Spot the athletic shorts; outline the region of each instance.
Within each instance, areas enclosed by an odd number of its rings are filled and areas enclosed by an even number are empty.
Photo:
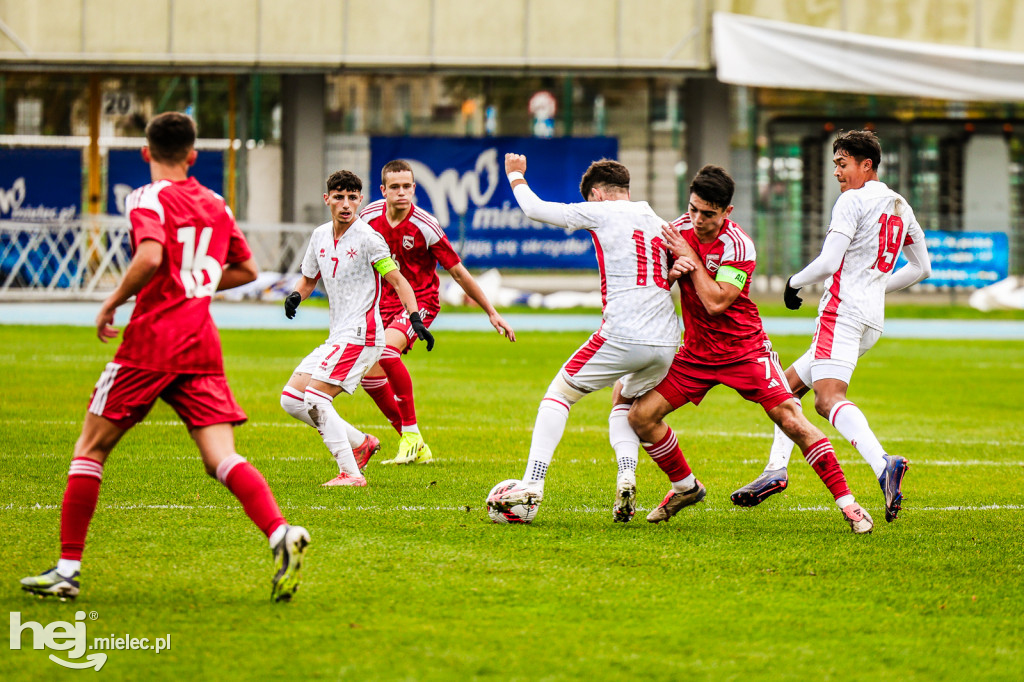
[[[144,419],[159,397],[172,407],[189,430],[222,423],[242,424],[248,417],[234,399],[223,374],[184,374],[135,368],[109,362],[96,385],[91,396],[88,412],[105,418],[125,431]]]
[[[849,385],[859,357],[872,348],[882,335],[880,331],[849,317],[827,314],[818,317],[815,333],[809,350],[792,365],[805,386],[812,387],[814,382],[823,379],[836,379]]]
[[[310,374],[312,379],[340,387],[345,393],[353,394],[366,372],[378,362],[384,350],[384,346],[369,346],[340,343],[340,344],[325,343],[306,356],[294,372]]]
[[[776,353],[769,348],[755,357],[725,365],[709,365],[690,362],[681,358],[681,351],[676,356],[666,377],[655,389],[676,409],[689,402],[698,405],[710,389],[719,384],[732,388],[747,400],[761,405],[766,412],[793,397]]]
[[[386,329],[394,329],[400,332],[406,336],[407,342],[406,346],[402,353],[408,353],[418,338],[415,333],[409,320],[409,314],[404,310],[386,315],[382,313],[383,323]],[[439,311],[435,310],[425,310],[419,310],[421,319],[428,329]]]
[[[642,345],[608,339],[595,332],[569,359],[560,370],[561,377],[571,386],[584,393],[589,393],[614,385],[617,381],[622,380],[621,395],[626,398],[635,398],[654,388],[665,376],[676,352],[676,347]]]

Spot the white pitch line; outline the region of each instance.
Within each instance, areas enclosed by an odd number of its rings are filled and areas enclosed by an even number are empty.
[[[390,506],[374,505],[332,506],[320,505],[281,505],[282,509],[297,510],[370,511],[375,512],[409,511],[416,512],[431,511],[446,512],[450,511],[467,512],[467,506],[443,507],[413,506],[407,505]],[[131,510],[203,510],[234,511],[239,507],[232,505],[189,505],[167,504],[152,505],[142,504],[114,504],[100,506],[101,509],[122,511]],[[1007,505],[994,504],[984,505],[929,507],[918,507],[902,510],[906,512],[940,512],[959,511],[976,512],[981,511],[1024,510],[1024,505]],[[62,505],[17,505],[10,503],[0,508],[4,511],[21,511],[60,510]],[[831,512],[837,508],[833,506],[795,507],[774,507],[773,510],[787,512]],[[607,513],[608,509],[604,507],[559,507],[560,510],[578,513]],[[735,507],[719,509],[704,507],[702,513],[747,513]],[[469,509],[485,509],[482,503],[479,507],[470,507]],[[639,511],[649,511],[646,507],[638,506]]]
[[[930,443],[935,442],[1003,447],[1024,447],[1024,441],[967,439],[951,440],[947,438],[939,438],[888,436],[883,436],[881,440],[888,442]],[[734,438],[747,438],[769,440],[773,438],[771,431],[759,432],[731,432],[676,429],[691,441],[695,437]],[[59,420],[0,419],[0,424],[19,424],[73,426],[81,426],[81,421]],[[244,426],[252,428],[290,428],[308,429],[307,425],[297,422],[257,422],[249,421]],[[439,425],[428,427],[428,431],[482,432],[491,430],[491,426],[458,426]],[[570,424],[566,429],[566,433],[607,433],[607,426],[588,425],[574,426]],[[136,426],[151,427],[181,427],[183,422],[170,420],[147,420]],[[390,429],[390,425],[371,423],[355,423],[356,427],[370,431],[381,430],[386,431]],[[533,426],[511,427],[506,426],[504,430],[526,433],[532,433]]]

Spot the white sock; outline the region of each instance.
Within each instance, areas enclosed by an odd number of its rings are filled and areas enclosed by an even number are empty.
[[[829,420],[833,425],[858,451],[869,464],[874,472],[876,478],[883,474],[886,464],[884,459],[885,451],[870,428],[865,416],[854,403],[846,401],[835,404],[829,414]]]
[[[281,524],[269,537],[269,544],[272,549],[277,545],[284,536],[288,528],[287,524]]]
[[[57,567],[57,571],[61,576],[69,578],[74,576],[76,572],[80,571],[81,567],[81,560],[71,560],[62,558],[58,560]]]
[[[853,495],[849,494],[840,497],[835,500],[839,508],[842,509],[849,505],[854,503],[855,499]]]
[[[609,416],[609,437],[611,445],[615,453],[618,466],[618,480],[627,479],[635,483],[635,474],[639,457],[638,455],[640,444],[639,438],[628,423],[628,416],[630,405],[622,404],[613,406]]]
[[[316,428],[312,420],[309,416],[308,409],[305,404],[305,396],[304,392],[286,385],[282,392],[280,402],[281,406],[288,414],[310,426]]]
[[[793,451],[794,443],[782,430],[777,424],[774,428],[774,437],[766,470],[775,470],[787,468]],[[801,406],[801,400],[794,398],[799,409]]]
[[[542,400],[538,410],[532,437],[529,456],[523,480],[527,482],[534,481],[543,482],[557,446],[564,432],[572,402],[564,395],[549,391]]]
[[[361,476],[347,434],[347,427],[351,428],[338,414],[332,404],[333,397],[308,387],[305,393],[305,403],[325,445],[331,453],[339,467],[339,472],[355,476]]]
[[[695,476],[692,472],[682,480],[671,483],[672,489],[676,492],[685,492],[690,490],[695,486],[696,482]]]
[[[415,424],[408,425],[402,424],[402,434],[409,433],[420,433],[420,430],[418,428],[418,424],[414,423]]]

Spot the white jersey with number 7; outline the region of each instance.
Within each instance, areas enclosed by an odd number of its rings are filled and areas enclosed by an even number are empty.
[[[679,346],[680,330],[667,279],[671,258],[661,237],[661,228],[667,223],[653,211],[647,202],[622,200],[564,204],[564,213],[569,230],[587,229],[592,233],[601,279],[603,321],[599,332],[602,336],[643,345],[662,346]]]
[[[851,241],[840,267],[824,284],[825,290],[818,308],[819,315],[831,313],[852,317],[875,329],[883,330],[885,288],[905,244],[923,242],[924,234],[909,203],[900,195],[879,181],[869,181],[860,188],[844,191],[834,205],[829,230],[848,236]]]

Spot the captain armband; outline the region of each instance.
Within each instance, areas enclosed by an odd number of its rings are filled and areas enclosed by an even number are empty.
[[[391,257],[385,257],[373,264],[374,268],[382,277],[392,271],[399,269],[398,266]]]
[[[720,267],[715,278],[716,282],[723,282],[731,284],[742,290],[747,282],[748,277],[747,273],[735,267],[726,265]]]

